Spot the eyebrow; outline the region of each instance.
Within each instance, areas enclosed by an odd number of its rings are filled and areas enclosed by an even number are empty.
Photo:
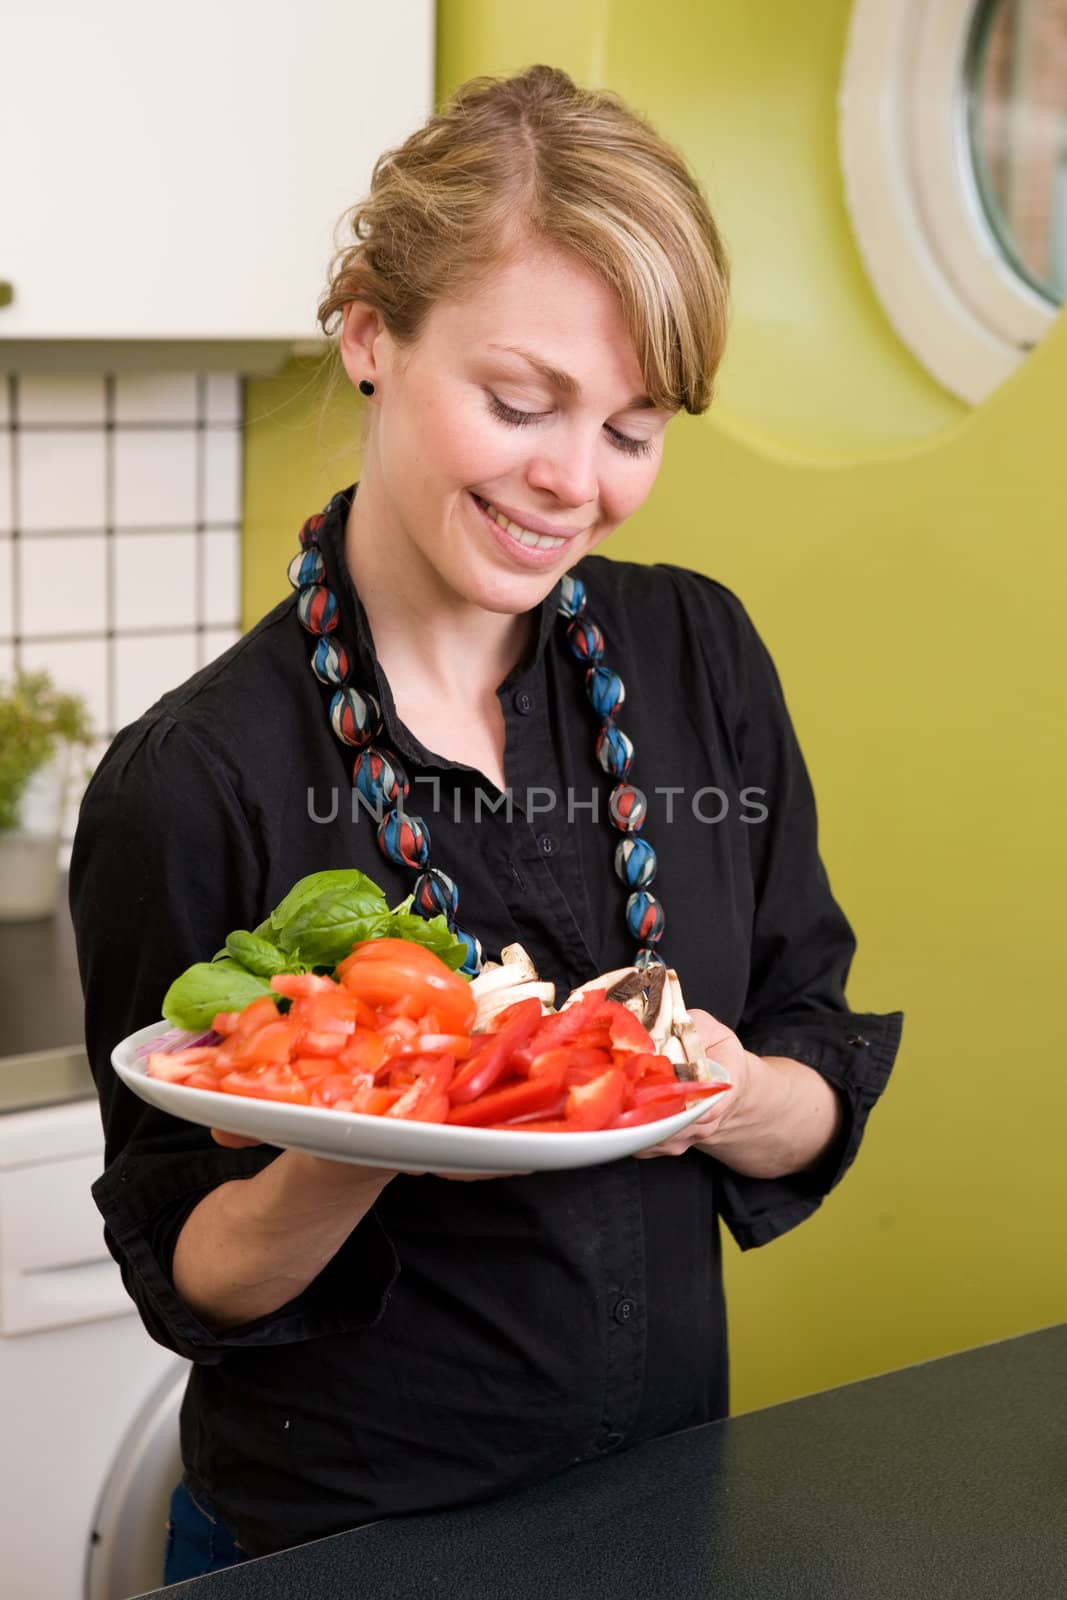
[[[580,386],[573,376],[551,365],[532,353],[515,346],[490,343],[487,348],[518,356],[534,368],[554,387],[560,392],[572,396],[578,396],[581,392]],[[654,401],[644,393],[635,397],[620,409],[656,409]]]

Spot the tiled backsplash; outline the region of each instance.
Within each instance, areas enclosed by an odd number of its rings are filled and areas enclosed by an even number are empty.
[[[0,678],[9,678],[16,665],[49,669],[58,686],[85,694],[98,736],[90,760],[97,759],[116,731],[239,637],[242,390],[238,376],[181,374],[58,377],[0,374]],[[72,793],[65,830],[69,844],[81,790]]]

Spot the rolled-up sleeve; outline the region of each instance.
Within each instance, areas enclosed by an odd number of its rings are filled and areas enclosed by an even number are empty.
[[[119,1041],[160,1018],[163,998],[172,980],[195,961],[210,959],[234,927],[255,927],[269,909],[262,904],[263,863],[258,838],[228,777],[222,757],[171,716],[155,712],[121,732],[95,773],[81,805],[71,860],[70,899],[85,1006],[86,1045],[100,1103],[105,1139],[105,1168],[91,1190],[104,1221],[104,1238],[146,1329],[154,1340],[193,1361],[218,1362],[234,1347],[301,1340],[368,1326],[381,1315],[398,1270],[397,1256],[374,1210],[362,1219],[333,1259],[299,1296],[273,1313],[215,1335],[204,1326],[173,1289],[172,1258],[181,1226],[201,1199],[224,1181],[251,1178],[280,1153],[267,1145],[232,1151],[215,1144],[208,1130],[167,1115],[142,1101],[115,1075],[110,1054]]]
[[[854,1162],[872,1110],[885,1088],[899,1048],[904,1013],[859,1012],[850,1010],[844,990],[857,944],[851,926],[833,896],[819,852],[815,797],[775,666],[740,602],[733,597],[741,645],[737,745],[744,784],[763,791],[767,817],[747,827],[754,904],[749,986],[737,1033],[746,1048],[757,1054],[793,1058],[820,1073],[837,1093],[844,1111],[840,1131],[820,1161],[809,1169],[777,1179],[750,1178],[720,1166],[721,1215],[741,1249],[767,1244],[813,1214]]]

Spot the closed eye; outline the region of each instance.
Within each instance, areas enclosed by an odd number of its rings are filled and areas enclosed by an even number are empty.
[[[510,425],[520,427],[534,424],[550,416],[552,412],[528,412],[509,407],[490,391],[486,391],[488,395],[490,412],[500,420]],[[633,438],[605,424],[605,429],[618,449],[627,455],[640,456],[649,454],[653,448],[652,440]]]

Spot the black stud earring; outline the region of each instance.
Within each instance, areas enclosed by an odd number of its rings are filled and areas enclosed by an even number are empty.
[[[373,383],[366,379],[362,379],[358,385],[359,389],[364,395],[369,396],[374,393],[375,387]]]

